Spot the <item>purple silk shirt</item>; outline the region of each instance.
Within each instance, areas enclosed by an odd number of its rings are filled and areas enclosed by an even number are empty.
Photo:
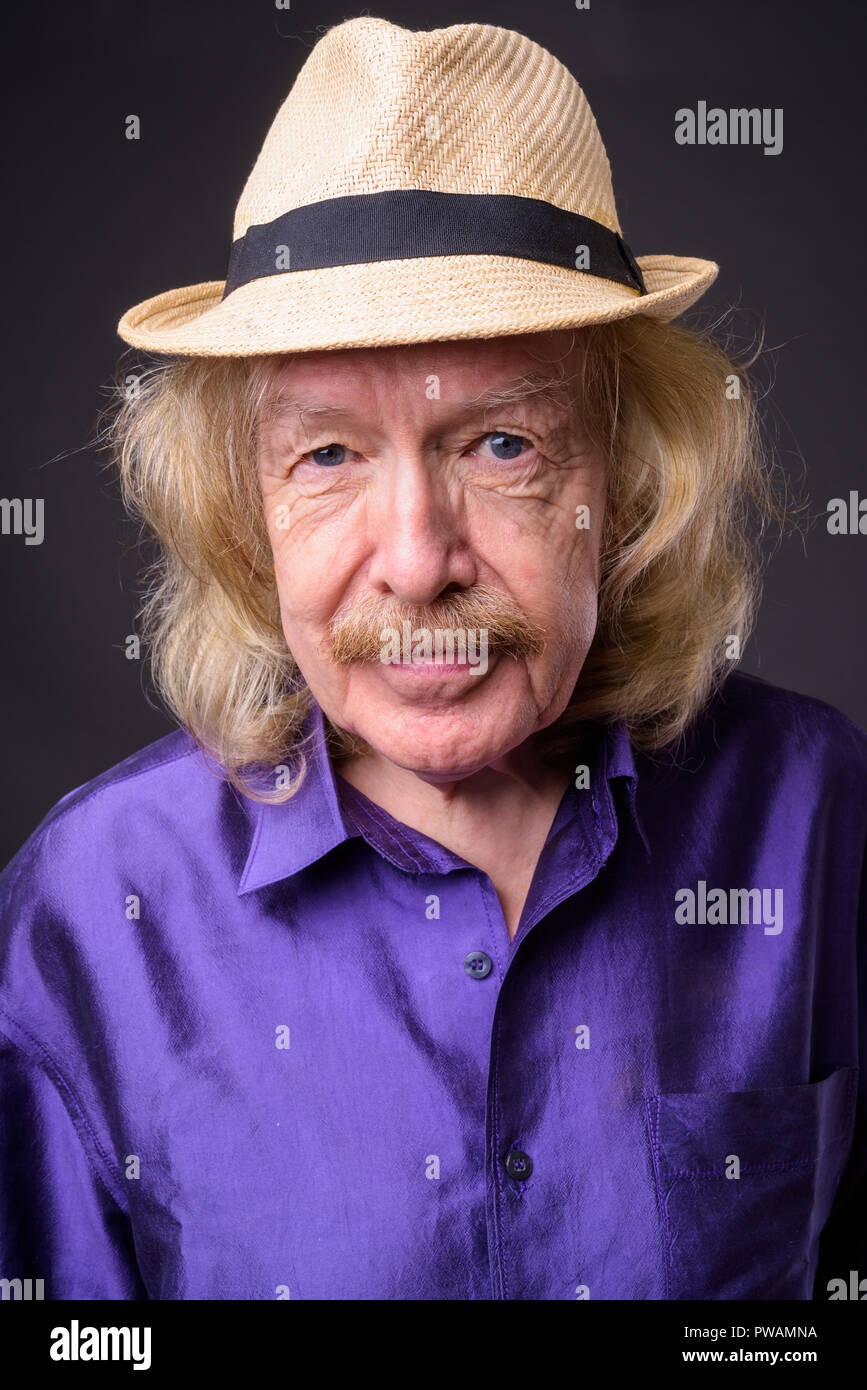
[[[867,737],[843,715],[820,702],[735,673],[672,761],[636,755],[621,724],[597,731],[586,786],[567,789],[552,825],[512,944],[490,878],[434,840],[402,825],[336,775],[325,750],[321,712],[312,707],[307,778],[294,800],[266,808],[219,780],[184,730],[164,737],[60,800],[0,877],[0,1279],[43,1279],[46,1299],[571,1300],[828,1299],[827,1280],[867,1274],[864,1023],[863,896]]]

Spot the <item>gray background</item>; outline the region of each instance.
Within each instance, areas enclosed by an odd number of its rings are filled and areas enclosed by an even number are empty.
[[[6,862],[57,798],[173,727],[143,690],[143,664],[124,659],[124,636],[134,630],[136,561],[115,485],[89,441],[121,344],[114,327],[125,308],[163,290],[225,275],[234,207],[266,132],[319,29],[366,12],[418,29],[476,20],[518,29],[557,54],[588,94],[609,153],[623,233],[636,255],[667,251],[718,260],[722,274],[701,306],[713,315],[737,304],[736,332],[745,347],[763,326],[770,351],[760,369],[771,431],[784,466],[809,494],[818,520],[808,535],[786,540],[770,566],[760,618],[744,667],[778,684],[819,697],[867,725],[863,605],[867,536],[829,536],[823,520],[829,497],[867,491],[863,444],[863,61],[865,24],[860,4],[844,2],[592,0],[589,12],[568,3],[381,3],[368,10],[294,0],[289,11],[241,0],[134,5],[87,1],[8,10],[2,94],[7,151],[4,277],[4,449],[0,495],[45,498],[46,541],[28,548],[21,537],[0,536],[3,577],[3,795],[0,817],[0,862]],[[703,99],[710,105],[784,108],[784,152],[771,158],[758,147],[679,147],[674,140],[674,111]],[[142,118],[142,140],[124,139],[124,118],[132,111]]]

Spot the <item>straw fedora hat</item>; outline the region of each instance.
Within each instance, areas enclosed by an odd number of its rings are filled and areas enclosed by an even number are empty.
[[[640,314],[671,320],[699,299],[719,272],[712,261],[669,255],[633,256],[621,235],[606,152],[587,100],[572,74],[548,51],[518,32],[473,22],[429,31],[412,31],[372,16],[336,24],[315,44],[268,132],[236,207],[227,278],[170,290],[131,307],[118,322],[118,334],[128,345],[158,353],[228,357],[485,337],[581,326]]]

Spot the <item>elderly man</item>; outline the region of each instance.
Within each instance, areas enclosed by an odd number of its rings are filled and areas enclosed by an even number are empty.
[[[141,621],[157,686],[180,728],[59,801],[2,876],[0,1074],[6,1140],[0,1165],[0,1273],[60,1299],[827,1299],[867,1258],[859,1215],[865,1191],[864,1089],[859,1087],[858,929],[865,826],[865,736],[838,711],[734,672],[757,599],[757,534],[776,504],[747,375],[706,337],[671,324],[714,280],[712,261],[632,254],[621,236],[604,148],[580,87],[555,58],[518,33],[478,24],[417,33],[368,17],[331,28],[314,48],[273,123],[238,205],[227,280],[166,293],[127,312],[118,330],[157,363],[130,378],[107,430],[128,500],[160,547]]]

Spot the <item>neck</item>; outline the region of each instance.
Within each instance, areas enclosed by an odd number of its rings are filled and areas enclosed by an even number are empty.
[[[523,750],[460,780],[432,783],[373,754],[347,759],[336,769],[349,783],[400,822],[423,833],[487,874],[497,894],[510,941],[516,934],[539,857],[564,794],[572,779],[571,769],[543,764]]]

